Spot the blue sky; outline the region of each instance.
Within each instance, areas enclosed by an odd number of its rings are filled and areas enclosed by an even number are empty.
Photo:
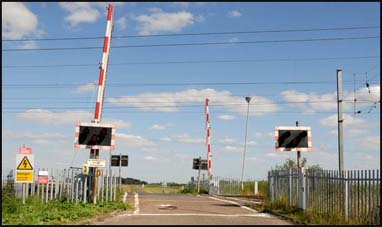
[[[192,169],[192,159],[201,156],[206,158],[204,101],[207,96],[210,100],[210,115],[213,176],[240,177],[244,144],[246,109],[245,95],[251,98],[244,179],[264,179],[268,170],[288,158],[296,159],[295,152],[281,153],[274,150],[274,126],[294,126],[297,119],[301,126],[311,126],[312,132],[313,152],[301,154],[308,159],[308,165],[319,164],[326,169],[338,169],[337,141],[336,68],[343,68],[344,116],[344,137],[345,169],[377,169],[380,165],[380,38],[350,40],[240,44],[234,42],[380,36],[380,28],[295,32],[178,36],[153,36],[149,35],[218,32],[257,31],[380,26],[380,8],[378,3],[182,3],[114,3],[114,26],[113,37],[139,35],[148,37],[112,38],[102,118],[102,122],[115,124],[117,133],[115,154],[129,154],[129,167],[123,169],[123,175],[152,182],[167,181],[186,182],[198,173]],[[102,46],[102,39],[39,41],[3,41],[8,40],[105,36],[107,3],[2,3],[2,170],[14,168],[16,153],[23,144],[32,147],[37,168],[67,168],[71,166],[83,166],[90,152],[73,148],[75,123],[92,120],[97,93],[98,69],[97,64],[101,61],[102,49],[88,49],[44,51],[4,51],[8,49],[25,49]],[[226,45],[180,46],[129,48],[117,48],[117,46],[186,43],[198,43],[203,42],[232,42]],[[362,110],[361,114],[353,114],[354,86],[357,100],[356,110]],[[109,151],[100,151],[102,159],[108,159]],[[226,60],[239,60],[239,62],[215,62]],[[143,86],[143,84],[163,84],[159,86]],[[45,67],[23,67],[19,66],[49,66]],[[183,61],[187,63],[170,63],[175,61]],[[183,85],[169,86],[175,82]],[[56,65],[73,65],[64,67]],[[223,85],[215,83],[232,83]]]

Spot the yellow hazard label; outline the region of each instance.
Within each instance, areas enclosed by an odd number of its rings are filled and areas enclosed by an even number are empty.
[[[22,172],[16,171],[16,182],[23,181],[23,182],[27,181],[29,182],[33,182],[33,172]]]
[[[28,160],[27,156],[24,156],[24,157],[20,163],[17,167],[17,170],[33,170],[33,169],[32,165],[31,165],[29,160]]]

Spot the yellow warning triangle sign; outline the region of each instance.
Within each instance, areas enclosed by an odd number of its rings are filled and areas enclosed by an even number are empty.
[[[17,170],[33,170],[33,168],[28,159],[27,156],[24,156],[24,157],[20,163],[17,168]]]

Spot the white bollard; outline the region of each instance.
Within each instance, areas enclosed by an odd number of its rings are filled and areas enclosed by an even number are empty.
[[[257,195],[258,193],[258,181],[255,181],[254,184],[254,195]]]

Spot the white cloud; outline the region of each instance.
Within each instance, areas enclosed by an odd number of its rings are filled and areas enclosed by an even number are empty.
[[[35,41],[25,41],[21,43],[23,44],[17,48],[21,49],[33,49],[38,48],[38,46]]]
[[[329,93],[318,94],[313,92],[311,93],[306,93],[300,92],[293,90],[289,90],[279,93],[285,101],[290,102],[289,105],[293,107],[297,107],[303,109],[305,114],[312,113],[316,111],[322,111],[337,110],[337,93],[336,91]],[[369,106],[374,102],[378,102],[380,98],[380,85],[375,85],[370,87],[370,94],[366,87],[359,88],[356,92],[356,97],[359,102],[356,102],[357,110],[362,109]],[[354,95],[354,91],[349,91],[343,90],[343,111],[353,111],[354,105],[353,99]]]
[[[172,139],[168,137],[163,137],[165,138],[160,138],[161,141],[170,142],[172,141]]]
[[[205,99],[207,96],[210,100],[210,108],[216,108],[212,105],[222,105],[227,111],[238,113],[245,115],[247,110],[247,102],[242,97],[236,96],[232,96],[230,91],[217,91],[208,87],[207,89],[193,89],[177,92],[143,93],[133,96],[125,96],[118,98],[109,98],[105,101],[117,106],[132,106],[147,111],[170,112],[175,112],[179,110],[179,106],[189,103],[200,103],[202,108],[204,105]],[[279,108],[272,100],[258,96],[253,95],[251,103],[260,103],[263,105],[250,105],[250,115],[261,115],[269,113],[276,112]],[[150,102],[145,101],[150,99]]]
[[[204,22],[205,20],[204,16],[200,15],[197,15],[194,17],[196,22]]]
[[[193,24],[195,19],[193,15],[187,11],[183,11],[172,13],[163,12],[160,8],[150,8],[151,14],[143,14],[138,16],[134,16],[133,19],[139,23],[138,30],[140,35],[147,35],[154,34],[165,31],[166,32],[177,32],[186,27]]]
[[[116,128],[116,130],[123,128],[129,128],[131,127],[131,123],[129,122],[124,121],[119,119],[114,119],[106,118],[102,120],[102,122],[114,125]]]
[[[42,32],[37,29],[38,25],[38,20],[36,15],[26,7],[23,3],[17,2],[2,2],[2,38],[9,39],[19,39],[23,38],[28,35],[35,35]]]
[[[369,149],[375,149],[380,150],[380,136],[365,136],[367,137],[363,137],[355,140],[358,142],[360,146]]]
[[[286,153],[278,152],[273,152],[271,153],[266,153],[265,155],[269,157],[276,158],[285,158],[289,157]]]
[[[188,134],[179,134],[181,135],[176,135],[169,137],[165,137],[160,139],[161,141],[170,142],[174,142],[186,144],[202,144],[206,143],[206,139],[204,138],[193,138]]]
[[[116,133],[116,140],[117,140],[119,145],[129,147],[147,147],[154,146],[155,144],[155,143],[147,139],[140,136],[129,134],[120,133]]]
[[[190,135],[186,134],[180,134],[182,135],[177,135],[172,137],[173,140],[180,143],[185,143],[189,144],[187,143],[194,144],[202,144],[206,142],[207,141],[203,138],[192,138]]]
[[[185,8],[187,8],[191,6],[201,6],[207,4],[207,2],[173,2],[172,5],[176,7]]]
[[[123,17],[119,18],[119,19],[115,21],[115,25],[116,24],[118,29],[120,30],[124,30],[126,28],[127,24],[127,19],[126,17]]]
[[[82,85],[78,85],[75,89],[74,92],[77,93],[83,93],[92,92],[96,92],[98,88],[98,84],[95,82],[86,84]]]
[[[218,139],[217,144],[230,144],[237,143],[237,139],[233,138],[225,138],[223,139],[219,140]]]
[[[92,117],[92,114],[88,112],[80,111],[74,111],[56,112],[52,112],[48,110],[40,109],[31,109],[21,113],[19,113],[15,116],[19,119],[35,123],[49,125],[59,125],[70,124],[74,125],[78,122],[83,121],[90,121]]]
[[[241,17],[241,12],[237,10],[233,10],[233,11],[228,12],[227,16],[232,18],[236,18]]]
[[[149,153],[159,153],[160,152],[158,148],[156,147],[146,147],[142,148],[142,151]]]
[[[244,144],[239,144],[241,145],[228,145],[223,147],[224,151],[232,152],[243,153],[244,151]],[[249,145],[248,141],[247,144],[246,153],[249,153],[254,152],[248,149]],[[250,146],[254,146],[253,141],[252,141]]]
[[[367,130],[366,129],[352,128],[354,129],[349,129],[348,131],[351,135],[355,135],[366,134],[367,132]]]
[[[155,124],[151,126],[150,130],[164,130],[174,126],[174,124],[170,123],[162,125],[158,124]]]
[[[260,132],[256,132],[255,135],[257,137],[261,138],[265,137],[269,137],[273,138],[274,136],[274,132],[264,133]]]
[[[320,95],[315,93],[308,93],[310,94],[295,91],[293,90],[287,90],[289,91],[285,91],[281,92],[282,98],[288,102],[292,102],[288,105],[299,107],[303,109],[311,112],[315,110],[325,111],[326,110],[331,110],[336,109],[337,105],[336,100],[337,99],[336,92],[324,94]]]
[[[62,140],[56,140],[40,139],[35,139],[37,140],[32,140],[31,143],[33,144],[44,145],[48,145],[57,146],[59,144],[68,144],[68,141]]]
[[[343,120],[344,118],[343,124],[345,127],[348,126],[362,127],[366,127],[371,124],[367,120],[360,118],[354,117],[351,115],[347,114],[343,114]],[[337,117],[338,119],[337,113],[326,118],[320,120],[321,125],[332,127],[336,127],[338,126]]]
[[[231,115],[221,115],[217,118],[224,120],[230,120],[235,119],[235,117]]]
[[[60,2],[59,5],[65,10],[69,12],[69,15],[65,17],[65,21],[69,22],[70,25],[74,27],[81,23],[91,23],[96,21],[100,15],[100,13],[98,9],[94,8],[94,5],[90,5],[92,4],[88,2]]]
[[[67,15],[64,20],[68,22],[69,23],[71,27],[75,27],[80,24],[83,23],[92,23],[96,21],[101,15],[100,11],[104,13],[105,17],[107,14],[106,6],[110,3],[106,2],[60,2],[59,5],[64,10],[69,12],[69,13],[68,17]],[[114,2],[112,3],[113,7],[119,6],[124,4],[126,3],[120,2]]]
[[[27,139],[54,139],[67,138],[68,136],[63,135],[65,134],[57,133],[47,133],[35,132],[21,131],[15,132],[17,131],[9,131],[5,130],[7,131],[2,131],[3,137],[20,139],[18,138]]]
[[[56,112],[52,112],[48,110],[40,109],[31,109],[21,113],[19,113],[15,116],[19,119],[38,124],[51,125],[74,125],[79,122],[90,122],[93,116],[90,112],[80,111],[72,111]],[[116,126],[116,128],[127,128],[131,127],[131,124],[122,120],[116,119],[110,119],[106,118],[102,120],[105,124],[106,122]]]
[[[338,130],[330,130],[329,133],[330,134],[337,136],[338,132]]]
[[[224,146],[224,150],[226,151],[233,152],[243,152],[243,148],[241,147],[226,145],[228,146]]]
[[[158,158],[151,156],[146,156],[145,155],[144,160],[155,161],[153,160],[158,160]]]
[[[239,38],[235,37],[234,37],[230,39],[229,38],[228,42],[233,43],[240,41],[239,40]]]

